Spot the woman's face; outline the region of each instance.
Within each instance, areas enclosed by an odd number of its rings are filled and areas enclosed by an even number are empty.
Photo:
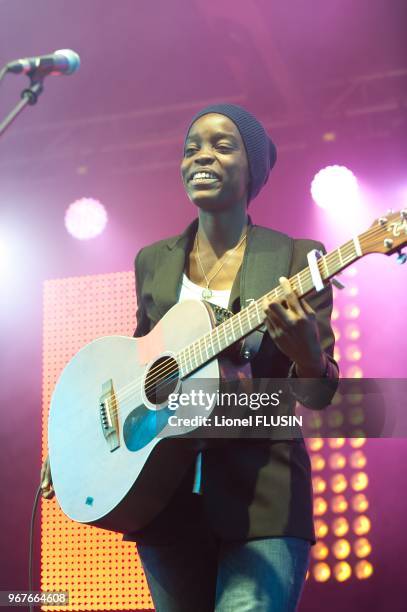
[[[249,174],[248,161],[244,145],[237,127],[228,117],[220,114],[211,113],[202,116],[194,122],[189,131],[181,166],[181,172],[185,188],[191,201],[204,210],[225,210],[242,203],[246,204],[248,196]]]

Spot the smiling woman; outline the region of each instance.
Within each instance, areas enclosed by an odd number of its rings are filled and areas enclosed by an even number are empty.
[[[296,609],[307,570],[310,545],[315,542],[312,512],[312,494],[310,464],[305,445],[298,440],[275,443],[261,439],[256,441],[232,440],[204,444],[169,504],[146,528],[126,535],[124,539],[136,541],[156,609],[167,612],[181,612],[193,609],[203,612],[241,610],[290,612]],[[193,117],[187,130],[181,164],[181,175],[188,197],[198,210],[198,218],[180,235],[143,248],[136,258],[137,320],[136,336],[145,336],[176,301],[205,299],[221,309],[237,312],[276,284],[281,276],[289,276],[306,266],[306,252],[323,246],[310,240],[295,240],[271,229],[254,226],[247,212],[248,205],[265,185],[276,159],[276,149],[260,122],[244,108],[228,104],[208,106]],[[280,279],[284,297],[276,306],[265,305],[266,322],[256,349],[246,351],[236,358],[236,368],[250,377],[323,376],[338,378],[338,370],[333,358],[334,335],[330,326],[331,292],[330,287],[309,299],[313,306],[298,300],[287,279]]]

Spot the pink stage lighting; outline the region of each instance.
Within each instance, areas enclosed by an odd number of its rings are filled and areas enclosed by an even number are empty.
[[[70,204],[65,214],[65,224],[66,228],[71,235],[78,239],[83,240],[94,238],[102,233],[107,223],[107,214],[103,205],[98,201],[92,198],[82,198]]]
[[[343,210],[343,209],[352,210],[355,206],[359,204],[359,189],[358,182],[354,174],[347,167],[336,165],[325,167],[315,175],[311,185],[311,194],[315,203],[322,208],[332,210],[336,209]]]

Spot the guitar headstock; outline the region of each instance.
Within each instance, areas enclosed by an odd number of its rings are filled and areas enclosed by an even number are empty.
[[[370,228],[359,237],[363,252],[363,254],[374,253],[381,253],[389,255],[401,250],[407,243],[407,209],[396,212],[389,211],[386,215],[375,220]]]

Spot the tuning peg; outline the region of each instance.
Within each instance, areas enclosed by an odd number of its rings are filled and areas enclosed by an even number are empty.
[[[387,215],[390,216],[394,213],[393,209],[389,208],[387,211]]]
[[[388,221],[389,220],[385,217],[380,217],[379,220],[379,224],[382,226],[386,225],[386,224]]]
[[[407,260],[407,253],[404,253],[400,251],[397,256],[396,258],[396,262],[401,265],[405,263]]]
[[[401,211],[401,217],[403,220],[407,220],[407,208],[406,208],[402,210]]]

